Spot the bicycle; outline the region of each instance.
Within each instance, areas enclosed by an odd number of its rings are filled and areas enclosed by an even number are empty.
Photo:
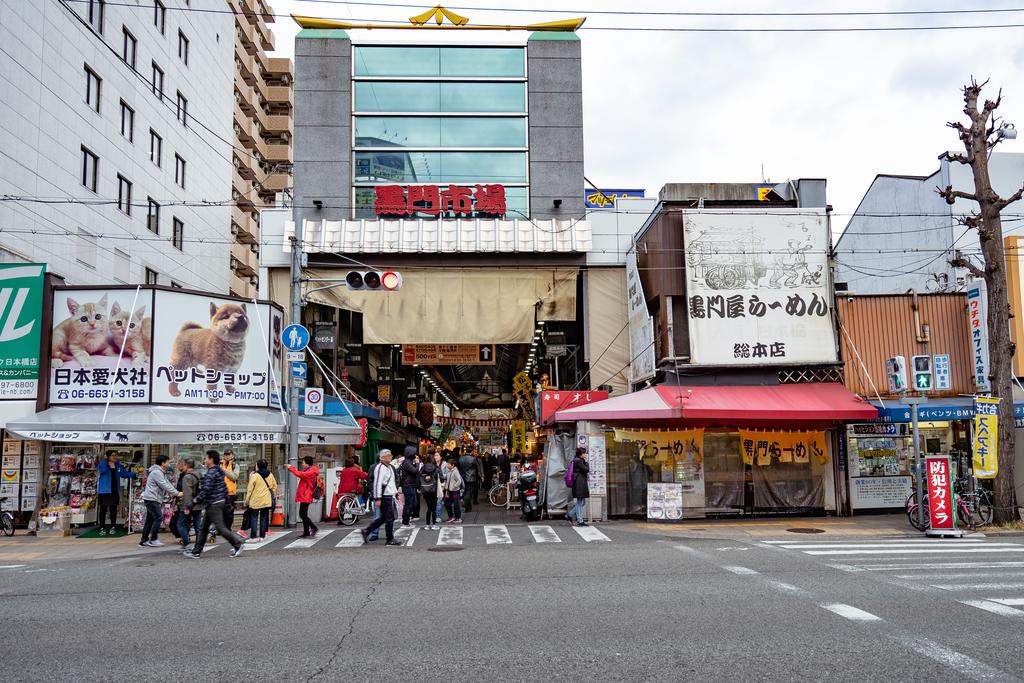
[[[917,500],[917,492],[913,491],[908,497],[905,505],[909,523],[918,531],[926,531],[930,518],[930,502],[926,493],[925,497],[925,504],[924,526],[921,525],[918,516],[919,506]],[[976,528],[973,515],[962,497],[954,492],[954,505],[956,512],[956,517],[959,524],[972,530]]]
[[[351,493],[345,493],[339,499],[337,509],[339,521],[345,526],[351,526],[357,523],[362,516],[369,513],[369,504],[360,504],[357,494]]]
[[[509,493],[507,483],[501,481],[497,481],[492,486],[488,494],[488,498],[491,504],[496,507],[506,507],[508,500]]]
[[[9,511],[5,510],[0,513],[0,532],[9,537],[14,535],[15,529],[15,523],[13,514]],[[6,502],[7,498],[5,497],[0,497],[0,505]]]
[[[975,478],[972,482],[973,477],[969,478],[965,476],[955,481],[954,489],[964,503],[969,513],[973,528],[988,525],[992,521],[994,506],[990,492],[979,484]],[[968,483],[972,484],[968,490]]]

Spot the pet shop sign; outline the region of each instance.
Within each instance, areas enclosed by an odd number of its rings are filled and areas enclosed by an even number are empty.
[[[37,396],[42,305],[45,265],[41,264],[0,264],[0,399],[33,399]]]
[[[739,365],[792,364],[837,361],[832,318],[833,299],[829,291],[828,254],[830,243],[826,218],[822,210],[789,209],[774,215],[763,211],[717,210],[696,210],[683,213],[691,362],[696,364]]]

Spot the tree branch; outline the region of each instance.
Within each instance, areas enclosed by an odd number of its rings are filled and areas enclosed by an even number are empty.
[[[1024,186],[1023,186],[1009,197],[998,201],[996,203],[997,210],[1001,210],[1011,204],[1022,199],[1024,196]]]
[[[969,159],[967,155],[963,154],[955,153],[947,153],[947,159],[952,162],[957,162],[966,165],[971,165],[971,159]]]
[[[975,277],[984,278],[984,271],[967,258],[962,256],[957,257],[949,260],[948,263],[952,268],[963,268],[968,270]]]
[[[990,100],[986,100],[984,106],[982,113],[986,119],[1001,105],[1001,89],[997,92],[997,97],[994,102]]]
[[[944,191],[940,186],[936,186],[937,193],[946,200],[947,204],[952,205],[954,204],[957,198],[971,200],[977,202],[978,200],[976,194],[953,190],[950,184]]]
[[[964,215],[955,217],[956,222],[966,227],[975,229],[980,231],[983,225],[982,219],[979,215],[975,214],[970,216]]]

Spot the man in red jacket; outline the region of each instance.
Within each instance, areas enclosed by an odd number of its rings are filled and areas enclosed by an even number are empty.
[[[320,473],[319,468],[315,465],[313,456],[305,456],[302,460],[304,468],[300,470],[290,464],[288,467],[289,471],[298,478],[298,484],[296,492],[296,501],[299,505],[299,516],[303,523],[303,533],[299,538],[306,538],[314,536],[318,533],[318,528],[310,519],[308,514],[309,506],[314,500],[314,488]]]

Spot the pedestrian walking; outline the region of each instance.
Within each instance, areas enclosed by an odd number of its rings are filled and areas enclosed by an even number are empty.
[[[249,513],[250,531],[249,540],[261,541],[265,539],[269,528],[270,517],[274,504],[274,497],[276,493],[277,483],[275,478],[268,468],[265,460],[259,459],[256,465],[256,469],[249,477],[245,499],[246,506]]]
[[[193,508],[193,500],[198,491],[200,483],[198,475],[194,472],[195,462],[192,458],[183,458],[179,463],[178,489],[182,494],[177,503],[179,512],[177,520],[180,543],[185,548],[189,548],[190,542],[190,530],[198,540],[201,522],[201,512]]]
[[[475,496],[475,489],[479,486],[478,471],[478,464],[477,459],[473,456],[471,448],[467,448],[467,452],[459,458],[457,463],[460,476],[465,488],[465,495],[463,499],[465,504],[465,509],[467,512],[471,511]]]
[[[220,535],[232,545],[231,557],[238,557],[244,548],[242,538],[227,528],[224,517],[224,510],[228,495],[224,472],[220,466],[220,455],[214,450],[207,451],[206,465],[207,469],[201,481],[199,490],[193,501],[193,506],[206,508],[200,531],[193,549],[185,552],[185,557],[192,559],[201,558],[211,527],[215,528]]]
[[[360,530],[364,543],[368,541],[373,532],[384,526],[386,534],[386,545],[391,546],[401,545],[394,537],[394,524],[396,513],[394,501],[398,491],[397,484],[397,473],[391,466],[392,454],[390,450],[384,448],[380,453],[380,461],[374,468],[372,494],[374,507],[380,510],[380,515],[366,528]]]
[[[316,535],[319,529],[311,520],[308,513],[309,507],[314,500],[314,491],[318,483],[322,486],[319,469],[312,456],[306,456],[301,460],[304,466],[301,470],[292,465],[288,465],[288,470],[299,479],[295,499],[299,506],[299,516],[303,524],[303,533],[299,538],[308,538]]]
[[[510,480],[511,468],[511,460],[507,448],[503,448],[501,453],[498,457],[497,462],[497,467],[501,483],[506,483]]]
[[[98,519],[99,535],[103,536],[114,533],[116,526],[117,511],[119,506],[120,479],[133,479],[137,476],[118,462],[118,453],[113,450],[108,450],[104,459],[99,462],[98,469],[97,494],[98,498]],[[109,527],[103,526],[109,514]]]
[[[426,528],[438,529],[437,518],[437,498],[438,482],[440,474],[437,465],[434,460],[429,460],[421,466],[419,474],[419,489],[423,498],[423,502],[426,509]]]
[[[234,454],[232,449],[228,448],[224,452],[221,462],[221,467],[225,476],[225,483],[228,495],[225,507],[225,523],[227,528],[231,529],[234,521],[236,497],[237,493],[237,484],[239,477],[239,472],[238,467],[234,461]]]
[[[495,469],[495,459],[493,453],[487,451],[480,460],[483,468],[483,486],[484,490],[490,490],[493,480]]]
[[[448,523],[457,524],[462,523],[460,502],[464,485],[463,479],[458,467],[452,466],[449,470],[443,486],[445,497],[445,504],[446,510],[449,516]]]
[[[590,495],[588,479],[589,467],[587,460],[587,452],[585,448],[578,447],[574,458],[570,465],[572,469],[572,482],[571,491],[575,502],[573,510],[565,515],[572,524],[572,515],[575,515],[578,526],[587,526],[584,520],[584,509]]]
[[[163,506],[166,495],[178,499],[183,495],[166,478],[165,470],[169,457],[161,454],[147,472],[147,477],[142,499],[146,508],[146,517],[142,532],[142,538],[139,544],[142,547],[160,547],[165,545],[158,540],[158,533],[163,521]]]
[[[435,516],[436,524],[441,521],[442,514],[444,507],[444,498],[443,483],[447,475],[448,465],[446,458],[448,450],[434,452],[434,463],[437,468],[437,484],[436,493]]]
[[[408,445],[404,450],[404,458],[400,468],[400,479],[403,497],[402,527],[411,527],[410,520],[418,507],[418,495],[420,474],[416,448]]]

